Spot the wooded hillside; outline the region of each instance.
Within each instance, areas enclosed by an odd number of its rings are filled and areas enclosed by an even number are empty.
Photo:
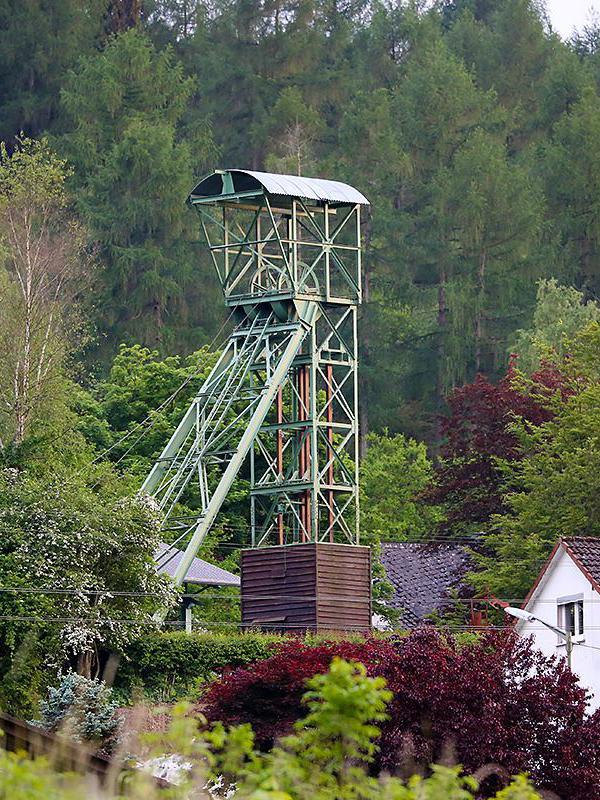
[[[35,139],[47,133],[51,148],[67,162],[69,210],[97,270],[85,293],[91,338],[80,357],[87,373],[104,374],[120,343],[140,343],[170,354],[191,352],[210,340],[225,316],[212,269],[199,241],[196,218],[183,204],[195,178],[217,166],[262,169],[342,179],[357,186],[373,203],[365,225],[365,305],[361,314],[363,429],[401,431],[434,441],[438,434],[436,419],[448,390],[482,372],[493,379],[503,375],[519,329],[530,327],[538,279],[552,277],[582,290],[586,299],[597,299],[600,289],[600,29],[589,26],[568,44],[553,34],[540,3],[523,0],[446,0],[427,10],[421,2],[215,0],[209,4],[192,0],[57,0],[51,3],[0,2],[0,134],[10,153],[20,132]]]

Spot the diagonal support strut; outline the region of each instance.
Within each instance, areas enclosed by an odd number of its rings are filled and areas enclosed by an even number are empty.
[[[199,520],[175,573],[174,580],[177,585],[181,585],[184,581],[191,564],[216,518],[239,472],[276,397],[280,386],[284,383],[293,361],[300,349],[304,340],[311,328],[312,320],[316,310],[315,304],[309,303],[297,323],[297,327],[291,336],[270,377],[263,386],[260,398],[240,439],[211,497],[205,512]],[[150,476],[143,488],[151,490],[156,483],[156,477],[151,483]]]

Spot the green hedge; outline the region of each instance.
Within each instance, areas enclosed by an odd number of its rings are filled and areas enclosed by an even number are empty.
[[[281,635],[251,632],[247,633],[213,633],[189,634],[182,632],[146,634],[130,646],[121,661],[115,681],[115,690],[126,696],[138,689],[156,699],[170,700],[186,695],[200,683],[227,667],[241,666],[270,656],[275,646],[285,640]]]

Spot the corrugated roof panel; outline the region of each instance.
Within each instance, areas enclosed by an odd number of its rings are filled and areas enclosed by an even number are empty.
[[[275,195],[294,197],[312,200],[333,202],[351,205],[357,204],[366,205],[370,204],[367,198],[355,188],[342,182],[317,178],[308,178],[297,176],[246,170],[233,169],[227,171],[232,174],[240,174],[250,176],[260,183],[268,193]],[[192,192],[192,196],[219,197],[220,192],[216,192],[213,179],[215,175],[223,173],[214,173],[201,181]]]
[[[184,582],[202,585],[229,586],[240,586],[240,578],[232,573],[217,566],[195,557],[191,564]],[[177,568],[183,556],[183,552],[162,541],[154,556],[155,560],[161,560],[164,565],[158,565],[158,572],[174,577]],[[168,557],[168,562],[164,563]]]
[[[306,178],[299,176],[285,175],[245,170],[230,170],[234,172],[242,172],[256,178],[270,193],[282,195],[337,202],[345,202],[353,204],[370,204],[365,196],[353,187],[342,182],[317,178]]]

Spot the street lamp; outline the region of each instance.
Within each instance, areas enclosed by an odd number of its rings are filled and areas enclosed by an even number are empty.
[[[566,649],[567,663],[571,670],[572,660],[573,641],[571,632],[553,625],[522,609],[514,607],[505,607],[504,610],[507,614],[523,621],[530,622],[536,621],[543,625],[564,639],[566,644]]]

